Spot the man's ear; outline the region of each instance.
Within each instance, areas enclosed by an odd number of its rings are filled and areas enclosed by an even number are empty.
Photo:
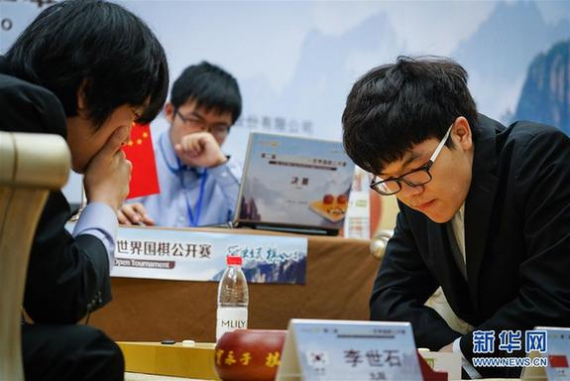
[[[472,132],[471,127],[467,119],[461,116],[462,117],[458,117],[452,130],[452,134],[454,138],[455,143],[461,145],[462,149],[466,151],[471,150],[473,145],[472,136]]]
[[[175,109],[172,103],[171,102],[167,102],[164,107],[165,117],[167,121],[171,124],[172,124],[174,119]]]

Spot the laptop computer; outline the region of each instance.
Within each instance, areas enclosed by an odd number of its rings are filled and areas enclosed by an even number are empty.
[[[354,174],[355,166],[345,152],[341,142],[287,135],[252,132],[249,138],[244,167],[233,225],[264,229],[317,234],[336,235],[343,225]]]

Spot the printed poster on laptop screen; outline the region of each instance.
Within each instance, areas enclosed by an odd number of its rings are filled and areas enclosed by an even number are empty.
[[[239,218],[243,221],[258,221],[266,223],[302,226],[321,227],[327,229],[340,229],[345,218],[355,167],[345,152],[341,142],[321,140],[273,134],[252,133],[250,137],[249,150],[246,165],[246,172],[242,178],[243,186]]]

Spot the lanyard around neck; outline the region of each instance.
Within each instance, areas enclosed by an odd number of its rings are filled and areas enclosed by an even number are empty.
[[[172,167],[168,161],[163,146],[163,140],[165,135],[163,135],[159,144],[160,150],[165,163],[170,171],[179,178],[182,193],[183,193],[186,203],[188,219],[190,223],[190,227],[198,226],[201,214],[202,207],[206,182],[208,173],[206,168],[202,174],[198,174],[201,178],[198,199],[195,208],[195,215],[193,214],[191,203],[188,197],[188,193],[184,181],[184,169],[178,157],[176,157],[177,167]]]
[[[179,175],[182,191],[185,197],[187,209],[188,218],[190,222],[190,226],[193,227],[198,226],[200,218],[202,207],[205,187],[207,176],[207,170],[204,170],[201,179],[198,199],[196,204],[195,211],[195,216],[192,212],[192,207],[185,188],[183,179],[184,175],[182,171]]]

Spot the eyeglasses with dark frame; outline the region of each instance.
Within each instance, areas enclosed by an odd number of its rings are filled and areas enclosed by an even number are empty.
[[[195,119],[185,116],[180,113],[177,108],[174,113],[182,120],[184,124],[193,129],[198,129],[202,131],[206,131],[209,132],[216,137],[221,138],[225,138],[229,133],[230,126],[222,125],[214,125],[210,126],[206,124],[203,120]]]
[[[399,177],[387,179],[385,180],[381,179],[377,182],[377,176],[373,177],[370,184],[370,188],[382,195],[392,195],[398,193],[402,188],[401,181],[411,187],[416,187],[424,185],[428,183],[432,180],[432,176],[430,172],[430,169],[434,163],[450,135],[450,133],[455,123],[454,121],[451,125],[426,164]]]

